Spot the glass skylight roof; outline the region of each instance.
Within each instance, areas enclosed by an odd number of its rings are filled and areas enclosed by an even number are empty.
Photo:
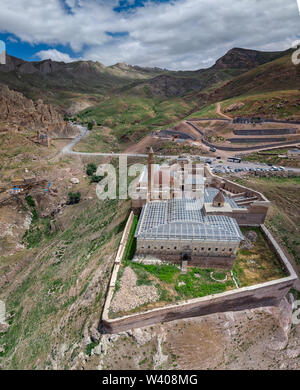
[[[205,216],[202,210],[203,203],[199,200],[183,199],[174,199],[166,201],[149,202],[143,208],[135,236],[144,239],[168,239],[172,240],[181,239],[224,241],[239,241],[244,238],[235,219],[224,216]]]

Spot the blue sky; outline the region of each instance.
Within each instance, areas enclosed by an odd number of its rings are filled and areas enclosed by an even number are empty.
[[[292,46],[296,39],[300,38],[300,18],[296,0],[210,0],[49,0],[45,2],[41,0],[1,0],[0,29],[0,39],[5,42],[9,54],[28,60],[39,60],[50,58],[67,62],[78,59],[88,59],[101,62],[106,65],[121,62],[144,66],[155,66],[172,69],[198,69],[212,65],[216,59],[233,47],[242,47],[269,51],[286,49]]]

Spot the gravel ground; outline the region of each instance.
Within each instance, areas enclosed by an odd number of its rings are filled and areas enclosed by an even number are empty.
[[[114,297],[112,301],[111,308],[113,312],[128,311],[133,309],[146,303],[157,301],[159,299],[159,295],[157,290],[154,286],[142,285],[138,286],[136,285],[137,277],[136,273],[130,267],[126,267],[120,281],[120,287]]]

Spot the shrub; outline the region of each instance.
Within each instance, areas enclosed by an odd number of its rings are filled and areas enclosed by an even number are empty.
[[[70,192],[68,195],[69,197],[68,204],[74,204],[79,203],[79,202],[81,198],[81,193],[79,192],[74,193]]]
[[[100,182],[103,178],[103,176],[99,176],[95,174],[94,173],[91,177],[91,182],[96,182],[96,183]]]
[[[86,174],[89,176],[92,176],[97,170],[96,164],[92,163],[89,163],[87,166],[86,170]]]
[[[87,130],[92,130],[93,129],[93,125],[92,122],[89,122],[87,128],[89,129]]]
[[[35,207],[35,203],[31,195],[29,195],[25,197],[25,199],[27,203],[30,207]]]

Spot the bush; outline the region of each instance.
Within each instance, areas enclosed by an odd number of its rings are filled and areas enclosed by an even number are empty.
[[[97,170],[96,164],[92,163],[89,163],[87,166],[86,170],[86,174],[89,176],[92,176]]]
[[[81,193],[79,192],[74,193],[70,192],[68,195],[69,197],[68,204],[74,204],[79,203],[79,202],[81,198]]]
[[[87,128],[89,129],[87,130],[92,130],[93,129],[93,125],[92,122],[89,122]]]
[[[94,173],[91,177],[91,182],[96,182],[96,183],[100,182],[103,178],[103,176],[99,176],[95,174]]]
[[[30,207],[35,207],[35,203],[31,195],[29,195],[25,197],[25,199],[27,203]]]

